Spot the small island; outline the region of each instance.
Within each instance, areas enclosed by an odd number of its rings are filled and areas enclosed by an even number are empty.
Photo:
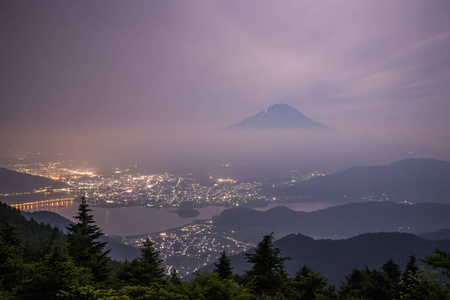
[[[183,209],[179,210],[173,211],[170,213],[175,213],[179,215],[180,217],[185,218],[192,218],[197,216],[201,213],[200,212],[194,209]]]

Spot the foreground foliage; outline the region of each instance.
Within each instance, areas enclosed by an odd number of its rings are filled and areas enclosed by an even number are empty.
[[[95,223],[85,200],[83,198],[76,218],[79,222],[68,227],[69,233],[67,238],[56,228],[52,232],[45,226],[22,220],[15,210],[8,208],[14,217],[0,224],[0,299],[220,299],[399,299],[450,299],[450,286],[448,282],[440,284],[438,277],[449,276],[450,268],[450,253],[436,249],[434,255],[428,255],[420,259],[430,268],[418,267],[415,255],[411,255],[405,270],[401,271],[399,266],[390,258],[378,269],[354,269],[344,280],[338,289],[328,283],[328,279],[306,266],[301,267],[292,278],[288,278],[283,266],[290,258],[282,256],[282,250],[274,247],[272,234],[264,236],[253,252],[246,254],[246,259],[253,266],[241,276],[233,274],[230,260],[225,251],[221,253],[213,272],[198,273],[191,281],[183,282],[173,269],[170,276],[166,276],[161,265],[162,261],[151,240],[144,241],[139,258],[120,264],[116,271],[112,270],[108,255],[107,245],[98,241],[102,233]],[[25,232],[32,232],[28,226],[42,228],[46,231],[44,242],[26,238]],[[18,219],[21,225],[17,227],[13,225]],[[433,267],[436,271],[429,272]]]

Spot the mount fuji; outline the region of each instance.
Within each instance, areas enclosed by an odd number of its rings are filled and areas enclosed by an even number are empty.
[[[255,130],[276,129],[329,129],[329,127],[314,121],[303,114],[294,108],[286,104],[275,104],[255,115],[233,125],[223,129],[223,131]]]

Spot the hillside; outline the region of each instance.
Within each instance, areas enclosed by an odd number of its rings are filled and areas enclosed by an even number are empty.
[[[318,238],[338,238],[349,237],[368,232],[391,232],[404,231],[417,234],[430,232],[450,227],[450,205],[433,203],[422,203],[414,205],[397,204],[392,202],[366,202],[345,204],[311,212],[296,212],[281,206],[262,212],[246,208],[235,208],[226,210],[213,218],[213,224],[219,227],[247,229],[253,228],[264,229],[270,232],[299,233]]]
[[[430,241],[423,239],[411,234],[401,233],[367,233],[349,239],[341,240],[315,240],[309,237],[299,234],[291,234],[274,242],[274,246],[282,249],[282,255],[292,258],[285,263],[286,271],[291,276],[303,266],[306,265],[317,272],[327,277],[330,283],[339,285],[354,268],[363,268],[378,269],[391,257],[403,270],[411,254],[414,253],[418,259],[426,254],[432,254],[436,247],[445,251],[450,251],[450,240],[438,241]],[[244,254],[242,253],[231,257],[231,262],[234,272],[238,274],[243,274],[244,270],[249,270],[252,266],[245,261]],[[208,270],[213,268],[209,265]],[[252,253],[253,249],[247,252]]]
[[[334,202],[366,201],[370,199],[376,201],[382,198],[395,201],[422,202],[431,202],[450,203],[450,162],[430,159],[408,159],[406,160],[398,161],[386,166],[355,167],[333,174],[321,177],[316,177],[307,181],[299,182],[290,187],[272,189],[266,190],[269,195],[278,197],[295,196],[324,200]]]
[[[15,193],[28,192],[46,187],[50,187],[54,189],[62,188],[66,188],[69,186],[62,182],[61,182],[46,178],[18,172],[14,171],[4,168],[0,168],[0,193],[3,194]]]

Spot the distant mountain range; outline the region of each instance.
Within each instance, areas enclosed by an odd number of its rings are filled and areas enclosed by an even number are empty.
[[[274,246],[282,250],[281,256],[286,256],[292,258],[285,263],[287,273],[291,276],[303,266],[306,265],[316,272],[327,277],[330,283],[339,285],[354,268],[360,268],[379,269],[390,257],[404,269],[411,254],[415,254],[418,259],[427,254],[432,254],[435,248],[450,252],[450,240],[431,241],[406,233],[367,233],[355,237],[343,240],[316,240],[300,234],[291,234],[274,242]],[[251,266],[245,259],[244,252],[231,257],[231,263],[234,273],[243,274],[244,270],[251,270]],[[201,271],[214,269],[212,264]],[[253,248],[246,253],[253,253]],[[418,261],[419,266],[424,264]]]
[[[14,171],[4,168],[0,168],[0,193],[10,193],[31,192],[36,189],[40,189],[46,187],[51,187],[55,189],[60,188],[65,188],[69,186],[62,182],[38,176],[31,175]]]
[[[255,115],[222,130],[226,131],[249,130],[278,129],[328,129],[328,127],[312,120],[294,108],[286,104],[275,104]]]
[[[291,233],[300,233],[317,238],[340,238],[349,237],[368,232],[396,232],[401,231],[418,234],[436,231],[441,229],[450,228],[450,205],[433,203],[422,203],[414,205],[398,204],[391,202],[367,202],[359,203],[345,204],[311,212],[297,212],[281,206],[262,212],[247,208],[234,208],[226,210],[213,218],[213,224],[219,227],[224,227],[230,229],[249,230],[253,229],[257,232],[265,231],[278,233],[284,235]]]
[[[415,202],[433,202],[450,203],[450,162],[430,159],[408,159],[399,161],[386,166],[355,167],[330,175],[313,178],[307,181],[299,182],[289,187],[268,189],[268,195],[282,198],[300,196],[304,199],[311,198],[315,201],[344,202],[351,202],[383,199],[388,200]]]
[[[427,233],[419,235],[418,236],[425,239],[430,240],[440,240],[449,239],[450,241],[450,229],[442,229],[434,232],[428,233]]]

